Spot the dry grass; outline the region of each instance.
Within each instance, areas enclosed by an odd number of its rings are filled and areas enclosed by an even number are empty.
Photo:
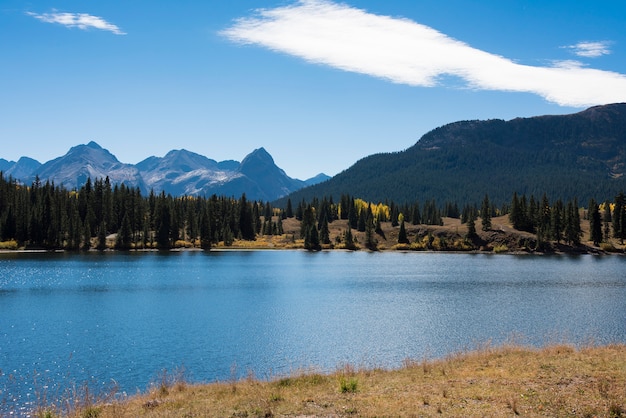
[[[157,387],[148,394],[132,397],[122,402],[91,406],[86,410],[77,410],[73,417],[253,417],[286,416],[443,416],[473,417],[496,416],[531,416],[617,417],[626,415],[626,346],[622,345],[576,349],[564,344],[537,350],[512,345],[496,348],[486,347],[474,352],[464,353],[433,361],[407,361],[399,370],[359,370],[346,366],[331,374],[304,373],[267,382],[251,379],[204,385],[190,385],[177,382],[165,387]]]
[[[466,239],[467,225],[454,218],[443,218],[444,225],[418,225],[404,224],[410,244],[398,244],[399,227],[392,227],[390,222],[381,223],[383,234],[375,234],[378,250],[407,251],[452,251],[459,252],[476,251],[500,253],[521,252],[533,252],[536,239],[536,234],[515,230],[509,220],[507,215],[492,218],[492,230],[482,232],[480,220],[476,224],[478,237],[473,241]],[[225,246],[221,242],[212,249],[304,249],[304,243],[300,236],[300,222],[293,218],[283,220],[284,235],[278,236],[258,236],[255,241],[247,241],[235,240],[231,246]],[[613,238],[610,243],[604,243],[599,247],[595,247],[587,240],[589,236],[589,221],[582,219],[581,226],[583,233],[582,242],[586,247],[571,248],[563,244],[552,243],[552,251],[559,252],[608,252],[623,253],[626,246]],[[346,220],[336,220],[329,224],[330,245],[323,245],[322,249],[344,249],[345,245],[341,240],[348,227]],[[356,249],[362,249],[366,240],[364,232],[359,232],[353,229],[352,234],[357,240]]]

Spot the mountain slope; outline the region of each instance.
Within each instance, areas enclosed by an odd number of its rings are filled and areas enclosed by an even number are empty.
[[[0,159],[0,171],[4,173],[14,165],[16,163],[13,161],[9,161],[5,159],[1,158]]]
[[[230,176],[230,170],[220,170],[217,162],[201,155],[183,149],[170,151],[163,157],[150,157],[136,165],[149,190],[153,189],[157,192],[164,191],[175,196],[203,194],[204,187],[209,183],[222,181]]]
[[[94,179],[109,177],[111,184],[123,183],[130,187],[138,187],[144,194],[151,190],[159,193],[163,191],[174,196],[191,195],[209,196],[213,194],[238,197],[245,193],[250,200],[274,200],[310,184],[322,181],[328,177],[322,174],[306,181],[291,178],[283,170],[276,166],[272,157],[264,148],[257,149],[244,158],[241,163],[231,160],[219,162],[186,150],[172,150],[163,157],[150,156],[136,165],[120,163],[113,154],[93,141],[85,145],[79,145],[72,148],[64,155],[42,165],[35,160],[23,156],[17,163],[0,159],[0,172],[28,184],[38,175],[41,181],[50,180],[57,184],[63,184],[67,189],[80,188],[88,178]]]
[[[29,179],[34,177],[34,173],[40,168],[42,164],[36,160],[28,157],[21,157],[16,163],[6,170],[5,174],[14,178],[19,179]]]
[[[248,154],[241,163],[232,160],[219,162],[185,150],[172,150],[163,158],[151,157],[136,165],[148,188],[178,196],[183,195],[201,195],[208,196],[213,194],[238,197],[245,193],[249,199],[258,200],[274,200],[304,187],[307,183],[289,177],[283,170],[276,166],[272,157],[263,147]]]
[[[284,196],[292,192],[300,189],[306,186],[305,182],[291,178],[281,169],[275,165],[274,161],[270,154],[263,148],[258,148],[245,157],[238,169],[237,172],[249,179],[253,179],[258,186],[257,192],[261,197],[262,200],[273,200],[279,197]]]
[[[50,180],[69,189],[80,187],[86,182],[87,178],[95,179],[109,177],[112,184],[124,184],[130,187],[139,187],[144,194],[147,190],[138,169],[132,165],[119,162],[116,157],[91,140],[87,145],[80,145],[73,147],[63,156],[47,162],[37,169],[36,173],[42,181]]]
[[[487,193],[491,201],[501,204],[510,202],[513,192],[541,197],[545,192],[551,199],[568,199],[576,197],[585,205],[591,196],[599,200],[611,199],[626,187],[626,103],[594,107],[572,115],[519,118],[508,121],[497,120],[456,122],[436,129],[426,134],[413,146],[402,152],[372,155],[361,160],[348,169],[326,182],[297,192],[290,196],[293,201],[324,196],[339,197],[343,192],[373,201],[393,200],[399,203],[435,199],[439,202],[479,203]]]

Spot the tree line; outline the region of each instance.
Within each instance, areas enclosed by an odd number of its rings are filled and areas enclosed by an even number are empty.
[[[280,225],[263,222],[261,216],[266,210],[262,203],[248,201],[244,194],[238,199],[216,196],[206,197],[173,197],[164,193],[143,196],[138,188],[129,187],[122,184],[111,185],[108,178],[94,180],[88,179],[79,190],[68,190],[49,181],[42,183],[38,178],[29,186],[25,186],[10,178],[6,179],[0,171],[0,242],[13,241],[20,247],[33,248],[77,250],[107,249],[107,237],[115,233],[115,249],[144,248],[170,248],[188,243],[201,248],[209,248],[214,244],[222,241],[228,245],[235,239],[254,240],[257,234],[265,231],[280,232]]]
[[[399,229],[398,243],[408,243],[405,223],[415,225],[443,225],[443,217],[460,218],[468,227],[468,236],[475,234],[475,222],[480,216],[484,230],[491,229],[491,217],[508,214],[514,229],[536,233],[539,246],[548,241],[564,242],[577,246],[581,241],[580,213],[577,200],[550,202],[546,194],[540,199],[514,193],[510,203],[496,208],[486,194],[480,206],[466,204],[461,208],[455,203],[437,204],[433,199],[420,202],[397,204],[392,201],[374,204],[347,194],[342,194],[338,203],[332,197],[314,198],[310,201],[301,200],[295,207],[289,198],[283,208],[275,208],[268,202],[246,200],[245,194],[238,198],[220,196],[200,197],[173,197],[162,192],[143,196],[139,189],[119,184],[112,185],[108,178],[87,181],[80,189],[68,190],[49,181],[43,183],[38,178],[28,187],[11,178],[5,178],[0,171],[0,242],[15,242],[15,247],[74,250],[107,249],[113,240],[116,249],[169,248],[184,246],[193,246],[207,249],[219,243],[230,246],[235,239],[254,240],[260,235],[283,235],[283,220],[295,217],[300,223],[300,235],[306,249],[315,250],[331,243],[329,224],[337,220],[345,220],[347,226],[342,235],[334,238],[335,243],[343,243],[344,248],[356,248],[353,231],[365,232],[365,247],[375,250],[378,236],[385,237],[381,224],[387,222]],[[613,237],[622,241],[626,235],[626,199],[621,192],[613,201],[599,204],[591,198],[586,215],[590,222],[590,240],[597,244]]]

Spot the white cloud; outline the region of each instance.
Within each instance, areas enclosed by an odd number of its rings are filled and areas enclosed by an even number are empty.
[[[601,56],[610,54],[611,52],[610,47],[609,49],[610,42],[606,41],[600,41],[596,42],[580,42],[574,45],[565,46],[564,48],[567,48],[573,50],[574,54],[581,57],[590,58],[596,58]]]
[[[579,63],[568,61],[545,67],[519,64],[510,59],[477,49],[424,25],[406,19],[375,15],[346,5],[323,0],[303,0],[291,6],[258,10],[255,17],[239,19],[220,34],[235,42],[260,45],[273,50],[300,57],[310,62],[327,65],[335,68],[369,75],[408,85],[429,87],[438,86],[443,75],[454,75],[466,81],[468,87],[475,89],[533,93],[560,105],[577,107],[626,101],[626,75],[613,72],[584,68]]]
[[[113,24],[108,22],[100,17],[82,13],[65,13],[57,12],[40,14],[29,12],[27,14],[44,22],[61,24],[67,27],[76,27],[83,30],[91,28],[108,31],[118,35],[126,35],[120,28]]]

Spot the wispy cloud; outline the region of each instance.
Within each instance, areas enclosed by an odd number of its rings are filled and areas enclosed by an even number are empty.
[[[595,42],[580,42],[574,45],[565,46],[564,48],[571,49],[575,55],[582,57],[589,58],[595,58],[599,57],[603,55],[607,55],[611,53],[611,51],[609,47],[611,43],[608,41],[599,41]]]
[[[84,30],[90,29],[91,28],[108,31],[118,35],[126,35],[119,27],[107,21],[100,17],[82,13],[68,13],[56,12],[40,14],[31,12],[27,12],[27,14],[44,22],[61,24],[67,27],[75,27]]]
[[[590,105],[626,101],[626,76],[618,73],[587,68],[570,61],[549,66],[532,66],[519,64],[510,59],[477,49],[426,26],[407,19],[376,15],[350,6],[323,0],[302,0],[290,6],[258,10],[256,16],[237,20],[220,34],[235,42],[260,45],[273,50],[300,57],[308,61],[340,69],[369,75],[408,85],[430,87],[440,85],[443,75],[453,75],[465,80],[467,87],[474,89],[533,93],[559,105],[580,107]]]

